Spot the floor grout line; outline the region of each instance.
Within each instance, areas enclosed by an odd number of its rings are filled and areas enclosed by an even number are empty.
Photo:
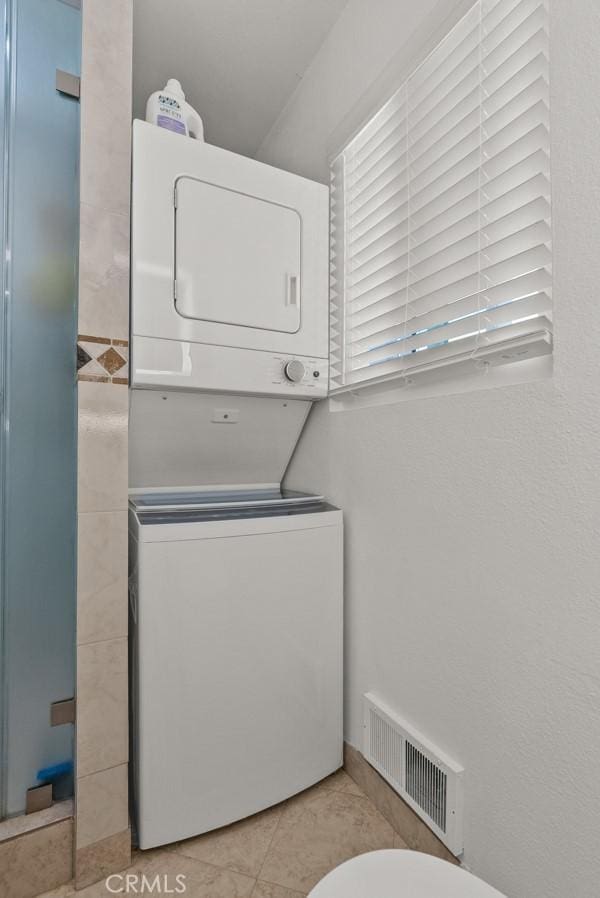
[[[261,865],[257,877],[257,883],[260,881],[276,886],[281,887],[280,884],[261,879],[261,875],[267,860],[274,841],[278,831],[284,814],[285,806],[289,801],[293,800],[296,796],[292,796],[283,803],[282,810],[270,840]],[[358,798],[366,798],[370,801],[365,794],[358,796],[350,792],[345,792],[341,789],[337,789],[332,786],[323,790],[328,791],[338,794],[343,794]],[[305,791],[320,785],[325,785],[327,778],[316,783]],[[343,766],[338,769],[343,771],[349,776]],[[328,776],[332,777],[339,771],[335,771]],[[298,795],[302,795],[301,791]],[[354,781],[351,777],[348,777]]]
[[[294,894],[295,895],[302,896],[302,898],[307,898],[308,893],[299,892],[298,890],[294,889],[290,889],[270,880],[257,878],[255,887],[261,883],[273,886],[280,889],[284,889]],[[252,898],[252,895],[249,897]]]
[[[257,883],[264,867],[274,840],[280,825],[288,799],[282,803],[281,810],[275,827],[272,835],[270,839],[257,875]]]

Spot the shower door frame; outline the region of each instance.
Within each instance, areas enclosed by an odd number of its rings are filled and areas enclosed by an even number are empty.
[[[1,0],[0,10],[3,45],[4,51],[0,66],[0,93],[2,105],[2,120],[0,124],[1,157],[0,164],[0,191],[2,206],[0,218],[1,287],[2,291],[0,313],[0,821],[6,816],[8,781],[7,754],[8,730],[8,701],[6,637],[6,566],[4,562],[6,554],[6,515],[7,411],[6,404],[9,387],[9,375],[8,326],[9,306],[7,296],[10,279],[10,262],[6,250],[9,245],[10,216],[9,212],[11,116],[14,105],[14,84],[13,21],[12,0]]]
[[[75,693],[75,643],[77,536],[77,398],[75,358],[77,337],[80,119],[77,111],[77,131],[73,131],[74,116],[58,103],[79,103],[57,89],[55,71],[79,72],[81,48],[81,6],[78,0],[53,0],[58,10],[37,6],[39,0],[0,0],[0,18],[4,45],[0,62],[3,120],[0,124],[2,212],[0,216],[2,303],[0,307],[0,819],[24,812],[27,789],[48,781],[36,779],[36,772],[63,759],[74,761],[74,733],[51,727],[50,704],[71,698]],[[32,463],[32,489],[41,482],[40,506],[57,514],[59,542],[53,541],[48,514],[38,528],[33,518],[31,541],[20,543],[21,533],[27,539],[25,512],[36,513],[37,496],[27,495],[27,467],[14,467],[22,446],[43,446],[42,452],[27,454],[25,464]],[[40,395],[35,384],[31,409],[22,388],[43,355],[47,339],[55,350],[46,375],[40,366]],[[40,319],[33,320],[32,357],[22,343],[32,302],[40,301]],[[56,560],[60,571],[48,590],[41,583],[49,556]],[[43,171],[39,193],[28,192],[29,172],[39,164]],[[31,711],[27,699],[29,655],[24,655],[30,635],[33,691]],[[79,26],[59,13],[66,5],[79,10]],[[30,740],[24,747],[31,768],[24,778],[20,747],[22,739]],[[53,799],[59,800],[70,793],[63,777]],[[49,665],[47,682],[40,670],[40,661]],[[65,603],[72,605],[72,617],[65,621]],[[65,663],[65,648],[72,643],[72,657]],[[56,441],[57,422],[62,422],[61,443]],[[53,333],[62,333],[58,355]],[[72,513],[62,503],[62,496],[73,502]],[[58,294],[65,302],[58,309],[52,304]],[[29,135],[32,124],[39,132],[39,140]],[[24,555],[23,545],[32,550],[30,563]],[[34,693],[39,682],[42,708]],[[31,417],[24,429],[23,408]],[[68,470],[57,465],[57,457],[65,460]],[[57,394],[61,413],[54,418]],[[56,244],[48,235],[61,234]],[[32,586],[26,579],[31,566]],[[55,218],[46,221],[50,209]],[[44,430],[52,418],[51,431]]]

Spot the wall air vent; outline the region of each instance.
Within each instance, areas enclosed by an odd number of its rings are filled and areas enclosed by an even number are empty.
[[[463,795],[462,782],[464,770],[395,713],[373,694],[364,695],[364,738],[363,753],[367,761],[380,773],[448,848],[455,856],[463,852]]]

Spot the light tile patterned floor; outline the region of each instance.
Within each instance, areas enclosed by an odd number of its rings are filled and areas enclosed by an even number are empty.
[[[340,770],[317,785],[274,808],[220,830],[154,851],[136,853],[128,873],[167,877],[172,889],[176,886],[175,876],[182,873],[186,878],[185,898],[302,898],[330,870],[346,859],[373,849],[406,846],[371,802],[344,771]],[[75,894],[81,898],[107,898],[111,894],[102,882],[76,893],[68,886],[48,894],[43,898],[70,898]]]

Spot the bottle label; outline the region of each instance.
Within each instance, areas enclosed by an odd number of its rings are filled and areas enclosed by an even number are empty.
[[[168,96],[161,95],[158,96],[159,103],[169,106],[175,109],[180,109],[180,105],[177,100]]]
[[[186,128],[185,123],[174,119],[164,115],[157,115],[157,126],[185,135],[186,133]]]

